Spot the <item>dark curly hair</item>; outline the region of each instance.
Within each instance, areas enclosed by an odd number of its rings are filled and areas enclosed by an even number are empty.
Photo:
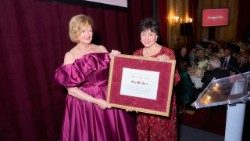
[[[150,30],[158,35],[159,35],[160,28],[159,23],[159,22],[152,18],[144,18],[146,19],[142,19],[140,22],[140,32],[141,32],[145,31],[149,29]]]

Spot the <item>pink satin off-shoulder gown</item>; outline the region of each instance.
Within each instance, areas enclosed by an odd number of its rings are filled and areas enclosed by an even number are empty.
[[[70,95],[67,95],[65,113],[62,131],[61,141],[136,141],[136,131],[135,122],[132,116],[124,110],[112,108],[103,110],[98,106],[94,104],[74,97]],[[78,58],[73,64],[63,65],[58,68],[55,73],[55,78],[58,83],[66,87],[77,87],[86,93],[93,97],[101,99],[105,99],[107,86],[108,72],[110,59],[108,53],[93,53],[82,56],[79,60]]]

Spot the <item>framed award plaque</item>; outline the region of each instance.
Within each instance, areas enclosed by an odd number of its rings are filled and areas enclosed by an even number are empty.
[[[152,114],[165,116],[169,116],[171,99],[172,95],[174,75],[175,71],[176,60],[169,60],[164,62],[160,62],[154,58],[147,58],[139,56],[125,55],[117,55],[112,60],[110,66],[107,101],[114,107],[124,109],[130,111],[134,111]]]

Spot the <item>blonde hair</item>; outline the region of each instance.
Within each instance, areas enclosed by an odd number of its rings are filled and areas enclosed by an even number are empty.
[[[77,39],[79,35],[80,35],[84,28],[90,26],[91,26],[92,28],[93,24],[92,18],[83,14],[78,14],[80,15],[76,15],[72,17],[69,23],[69,35],[70,39],[72,42],[76,42],[77,44],[78,40]]]
[[[210,59],[212,60],[209,61],[209,64],[212,70],[213,69],[220,68],[221,67],[221,63],[219,58],[218,57],[214,57]]]

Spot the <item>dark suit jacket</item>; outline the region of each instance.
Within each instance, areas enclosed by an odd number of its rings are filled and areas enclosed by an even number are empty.
[[[239,73],[239,64],[236,58],[232,56],[231,56],[228,62],[227,70],[230,71],[237,73],[235,74]],[[222,66],[225,59],[225,57],[222,57],[221,60],[221,64]]]
[[[228,70],[224,70],[219,68],[212,70],[207,70],[204,72],[204,76],[202,78],[201,82],[203,82],[202,90],[206,88],[207,86],[212,80],[214,78],[218,79],[221,78],[230,76],[230,72]]]

